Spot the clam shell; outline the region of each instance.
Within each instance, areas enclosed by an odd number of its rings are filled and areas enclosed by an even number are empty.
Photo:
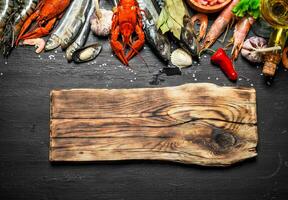
[[[100,44],[97,43],[84,47],[77,50],[73,53],[72,58],[75,63],[81,63],[90,61],[94,59],[98,56],[101,51],[102,47]]]
[[[182,68],[186,67],[191,66],[193,61],[191,55],[190,55],[185,51],[182,49],[177,49],[173,51],[171,55],[171,63],[176,66],[180,68]]]

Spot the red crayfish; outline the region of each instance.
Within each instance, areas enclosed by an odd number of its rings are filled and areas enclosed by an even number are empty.
[[[38,4],[35,12],[27,19],[23,25],[16,41],[16,45],[18,44],[20,40],[28,39],[37,38],[48,35],[50,31],[53,27],[57,20],[58,19],[62,17],[62,14],[69,5],[70,4],[70,0],[41,0],[39,4]],[[35,27],[29,32],[25,34],[25,33],[34,21],[36,21],[36,27]]]
[[[139,7],[137,0],[120,0],[118,5],[114,11],[113,18],[112,17],[111,38],[110,43],[112,48],[115,53],[124,64],[128,66],[128,61],[142,48],[145,42],[145,35],[142,28],[142,17],[141,13],[142,11]],[[131,48],[127,54],[125,55],[126,44]],[[122,42],[124,43],[124,47],[118,40],[120,33],[122,37]],[[132,37],[135,31],[137,38],[133,43]]]

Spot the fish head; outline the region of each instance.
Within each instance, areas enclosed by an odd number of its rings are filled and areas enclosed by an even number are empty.
[[[158,37],[157,44],[156,46],[157,50],[162,58],[166,62],[170,60],[171,50],[171,46],[169,40],[164,36],[159,34]]]
[[[194,57],[198,56],[200,48],[200,45],[196,38],[196,36],[194,32],[193,31],[188,29],[189,28],[182,27],[180,38],[181,42],[183,43],[185,47],[191,54]]]

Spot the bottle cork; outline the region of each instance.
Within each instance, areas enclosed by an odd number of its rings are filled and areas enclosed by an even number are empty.
[[[281,49],[270,52],[264,55],[264,64],[262,72],[265,76],[272,77],[274,76],[276,72],[277,66],[280,62],[282,57],[282,52],[286,42],[287,37],[286,36],[287,30],[285,29],[279,28],[281,29],[274,29],[274,30],[271,34],[268,44],[269,47],[274,47],[278,46],[282,48]]]
[[[270,53],[265,55],[264,60],[264,64],[262,72],[265,76],[268,76],[273,77],[275,74],[277,66],[280,62],[281,60],[281,56],[280,52],[278,53]]]

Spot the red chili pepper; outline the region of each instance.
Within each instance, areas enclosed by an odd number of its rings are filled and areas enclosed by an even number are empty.
[[[235,81],[237,80],[238,76],[237,72],[235,70],[232,62],[230,58],[229,58],[224,50],[225,49],[220,48],[212,55],[211,60],[211,62],[219,66],[222,70],[228,77],[230,80]]]

